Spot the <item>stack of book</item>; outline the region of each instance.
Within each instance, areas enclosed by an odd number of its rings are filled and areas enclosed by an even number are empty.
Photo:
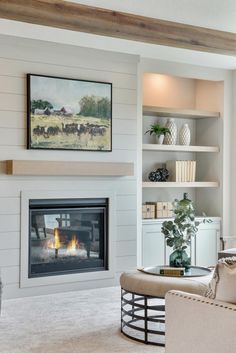
[[[160,268],[160,275],[167,276],[176,277],[180,276],[184,276],[185,272],[185,268],[168,267],[162,267],[164,268]]]
[[[194,182],[196,178],[196,161],[188,160],[182,161],[176,160],[178,161],[167,161],[166,163],[166,167],[169,172],[170,176],[169,180],[171,181],[180,182]]]

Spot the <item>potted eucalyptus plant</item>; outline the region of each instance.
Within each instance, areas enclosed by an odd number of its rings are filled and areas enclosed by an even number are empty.
[[[156,124],[151,125],[150,129],[145,132],[145,134],[148,133],[151,135],[154,134],[156,135],[156,140],[157,144],[163,144],[164,138],[166,134],[170,134],[171,136],[171,131],[167,128],[162,126],[158,123],[154,123]]]
[[[184,193],[184,198],[180,201],[176,199],[173,203],[173,211],[175,216],[173,222],[172,220],[164,221],[162,224],[162,228],[161,230],[165,237],[167,245],[174,249],[170,256],[169,262],[170,266],[175,267],[183,267],[187,270],[191,264],[191,259],[188,255],[186,251],[188,247],[191,243],[191,238],[196,236],[200,222],[195,221],[195,209],[191,200],[188,199],[187,193]],[[211,222],[211,220],[204,219],[202,222]]]

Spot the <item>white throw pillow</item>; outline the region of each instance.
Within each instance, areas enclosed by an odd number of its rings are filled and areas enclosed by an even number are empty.
[[[236,304],[236,256],[231,258],[224,258],[220,259],[217,265],[216,265],[212,280],[209,285],[209,289],[206,294],[206,297],[234,304]]]

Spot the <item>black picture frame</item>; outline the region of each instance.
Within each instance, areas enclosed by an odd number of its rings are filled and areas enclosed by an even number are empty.
[[[27,149],[44,150],[58,150],[81,151],[108,152],[112,152],[112,83],[63,77],[51,76],[28,73],[27,76]],[[63,87],[68,88],[65,92],[65,96],[74,104],[73,108],[66,104],[59,104],[60,100],[63,99]],[[77,103],[73,101],[76,94],[74,88],[78,88],[78,97]],[[57,84],[63,86],[56,89]],[[84,92],[83,96],[80,92]],[[69,95],[71,91],[71,98]],[[101,95],[98,95],[100,91]]]

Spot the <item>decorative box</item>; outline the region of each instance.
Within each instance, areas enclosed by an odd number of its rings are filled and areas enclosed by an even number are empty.
[[[156,205],[156,218],[166,218],[173,217],[173,207],[171,202],[157,202]]]
[[[142,205],[142,218],[145,219],[154,219],[155,217],[155,215],[156,211],[155,213],[156,206],[153,204],[152,204],[147,203]]]
[[[173,207],[171,202],[154,202],[149,204],[155,205],[155,210],[156,208],[155,214],[155,218],[169,218],[173,217]]]

